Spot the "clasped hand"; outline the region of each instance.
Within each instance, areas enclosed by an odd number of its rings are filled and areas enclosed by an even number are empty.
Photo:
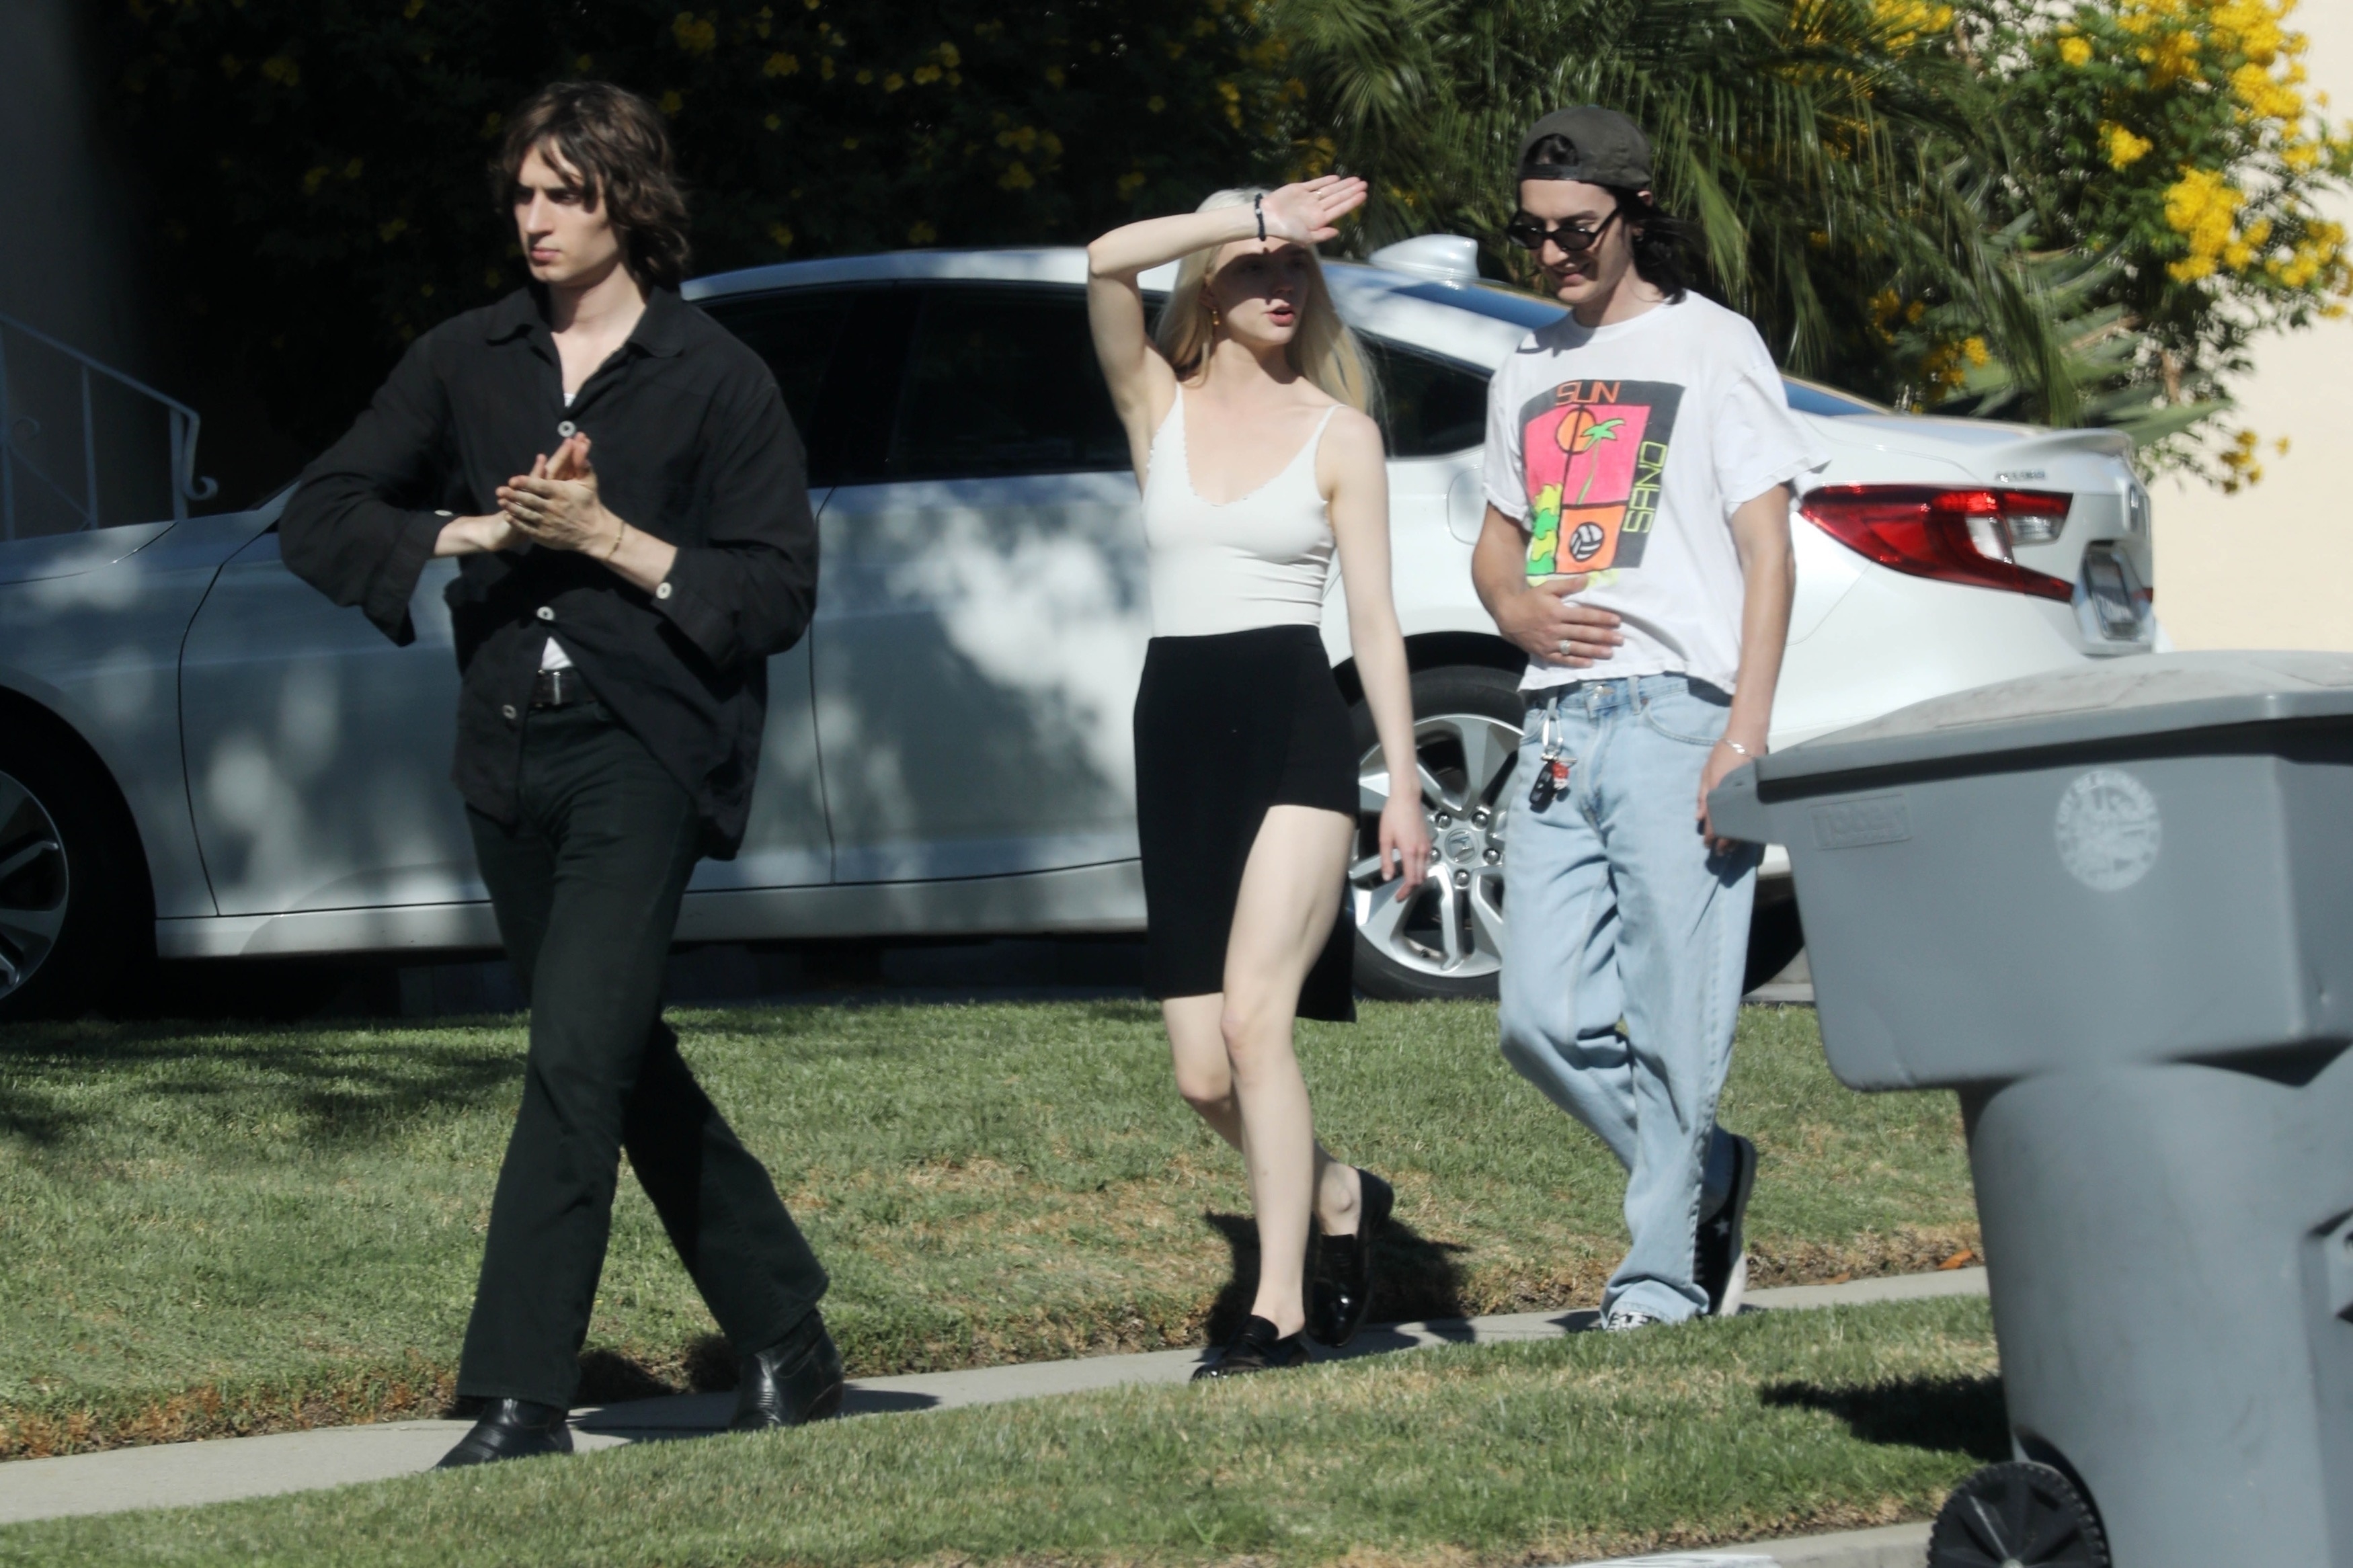
[[[516,533],[543,547],[603,556],[617,548],[626,526],[602,506],[595,472],[589,461],[589,438],[582,434],[566,438],[553,457],[536,458],[531,474],[513,478],[495,492],[503,516]]]

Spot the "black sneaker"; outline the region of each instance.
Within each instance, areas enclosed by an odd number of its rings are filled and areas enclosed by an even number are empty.
[[[1745,1214],[1752,1194],[1757,1163],[1757,1148],[1746,1136],[1731,1135],[1735,1150],[1735,1170],[1732,1189],[1723,1205],[1699,1226],[1695,1240],[1694,1281],[1706,1292],[1709,1316],[1736,1316],[1745,1292],[1747,1268],[1744,1235]]]

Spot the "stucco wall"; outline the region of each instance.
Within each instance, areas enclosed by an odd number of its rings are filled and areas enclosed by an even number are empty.
[[[2254,429],[2263,440],[2263,481],[2229,497],[2205,486],[2165,484],[2156,490],[2157,609],[2174,640],[2184,647],[2295,647],[2353,650],[2353,316],[2260,343],[2232,424]],[[2353,0],[2304,0],[2292,21],[2309,37],[2309,91],[2330,93],[2332,114],[2353,113]],[[2353,199],[2338,198],[2330,216],[2353,226]],[[2284,437],[2291,446],[2283,457],[2271,445]]]

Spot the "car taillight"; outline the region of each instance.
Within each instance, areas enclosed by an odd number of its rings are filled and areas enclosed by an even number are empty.
[[[1807,492],[1799,506],[1803,515],[1846,545],[1891,569],[1943,581],[2028,594],[2065,602],[2073,600],[2073,585],[2056,577],[2017,565],[2011,555],[2013,545],[2051,542],[2063,528],[2073,498],[2069,494],[2025,490],[1883,485],[1825,486]]]

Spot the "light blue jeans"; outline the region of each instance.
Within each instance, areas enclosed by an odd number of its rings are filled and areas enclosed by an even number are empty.
[[[1598,1134],[1630,1173],[1623,1209],[1632,1245],[1605,1290],[1604,1311],[1623,1306],[1672,1322],[1705,1311],[1706,1294],[1694,1279],[1695,1228],[1729,1192],[1734,1147],[1714,1121],[1737,1021],[1759,847],[1713,855],[1699,830],[1694,811],[1702,769],[1728,717],[1728,696],[1678,674],[1582,682],[1546,692],[1530,710],[1509,802],[1505,884],[1509,921],[1501,975],[1501,1049],[1520,1074]],[[1572,772],[1564,792],[1540,810],[1529,804],[1547,726]]]

